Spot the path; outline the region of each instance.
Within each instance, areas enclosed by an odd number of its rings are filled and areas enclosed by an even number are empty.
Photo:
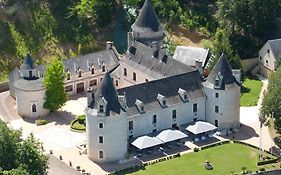
[[[0,93],[0,119],[6,122],[9,122],[13,120],[21,119],[21,118],[17,113],[15,109],[15,101],[10,95],[9,91],[5,91],[5,92]]]

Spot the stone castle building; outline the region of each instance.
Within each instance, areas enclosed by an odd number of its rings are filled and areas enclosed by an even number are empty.
[[[205,81],[202,76],[202,62],[198,61],[195,65],[190,65],[168,56],[163,45],[164,32],[156,15],[150,0],[146,0],[135,22],[132,26],[132,31],[128,33],[128,49],[124,55],[119,55],[112,42],[107,42],[106,50],[63,61],[67,75],[65,82],[65,89],[69,95],[87,91],[88,104],[85,110],[86,116],[86,129],[88,158],[94,161],[102,163],[121,160],[125,157],[129,144],[127,140],[169,128],[176,128],[180,125],[199,120],[207,121],[222,130],[239,128],[240,84],[234,76],[229,63],[223,54]],[[36,117],[44,115],[49,112],[42,108],[45,90],[42,84],[42,77],[44,73],[44,66],[34,66],[29,54],[20,70],[16,69],[10,74],[10,93],[16,100],[19,114],[28,117]],[[38,95],[29,95],[36,92],[33,82],[37,82]],[[36,113],[33,109],[35,104]],[[23,87],[28,90],[21,90]]]

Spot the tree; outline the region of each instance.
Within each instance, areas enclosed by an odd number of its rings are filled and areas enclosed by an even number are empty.
[[[273,114],[276,129],[281,130],[281,67],[277,68],[276,72],[272,73],[269,78],[269,81],[267,93],[264,96],[262,104],[261,112],[266,116],[270,116]]]
[[[46,96],[45,100],[44,107],[51,110],[51,111],[55,111],[57,110],[64,105],[67,100],[67,95],[64,89],[64,83],[65,75],[64,66],[62,62],[62,61],[57,58],[55,58],[47,68],[46,72],[44,76],[44,84],[46,88]]]
[[[21,142],[21,132],[9,129],[3,121],[0,121],[0,160],[0,174],[7,175],[39,175],[37,174],[46,175],[47,173],[47,164],[48,158],[44,155],[42,150],[41,143],[37,142],[32,135],[25,140]]]
[[[113,12],[115,8],[115,2],[111,0],[79,0],[79,2],[71,8],[71,12],[70,10],[71,15],[76,15],[81,22],[85,22],[89,24],[90,25],[96,24],[98,28],[99,27],[102,27],[106,25],[110,22],[111,22]]]

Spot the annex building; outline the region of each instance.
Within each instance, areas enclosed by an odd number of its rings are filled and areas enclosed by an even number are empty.
[[[146,0],[135,22],[131,27],[132,31],[128,33],[128,48],[126,54],[120,55],[116,50],[113,43],[107,41],[106,50],[82,56],[64,61],[65,70],[67,74],[65,82],[65,89],[69,95],[83,92],[87,92],[88,103],[85,110],[86,114],[86,129],[88,158],[96,162],[108,162],[122,160],[127,153],[129,144],[128,140],[137,137],[170,128],[176,128],[181,125],[198,120],[206,121],[223,130],[231,130],[239,127],[240,123],[240,84],[233,74],[231,67],[223,53],[217,63],[206,79],[202,77],[203,60],[198,60],[192,65],[188,65],[189,60],[181,61],[179,57],[173,58],[168,56],[163,45],[164,31],[153,8],[150,0]],[[45,68],[42,64],[36,67],[28,54],[20,70],[16,68],[10,75],[10,93],[16,100],[17,110],[20,115],[26,117],[36,117],[46,115],[49,111],[43,108],[45,89],[42,83]]]

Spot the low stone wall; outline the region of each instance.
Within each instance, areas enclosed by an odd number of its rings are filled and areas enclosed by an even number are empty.
[[[257,67],[258,62],[258,58],[249,58],[251,59],[247,59],[241,60],[242,67],[244,72],[252,71],[250,70],[253,69],[256,65]]]
[[[281,170],[273,170],[271,171],[261,172],[250,174],[253,175],[280,175],[281,174]]]
[[[8,91],[9,90],[9,86],[8,82],[2,82],[4,83],[0,83],[0,92]]]

